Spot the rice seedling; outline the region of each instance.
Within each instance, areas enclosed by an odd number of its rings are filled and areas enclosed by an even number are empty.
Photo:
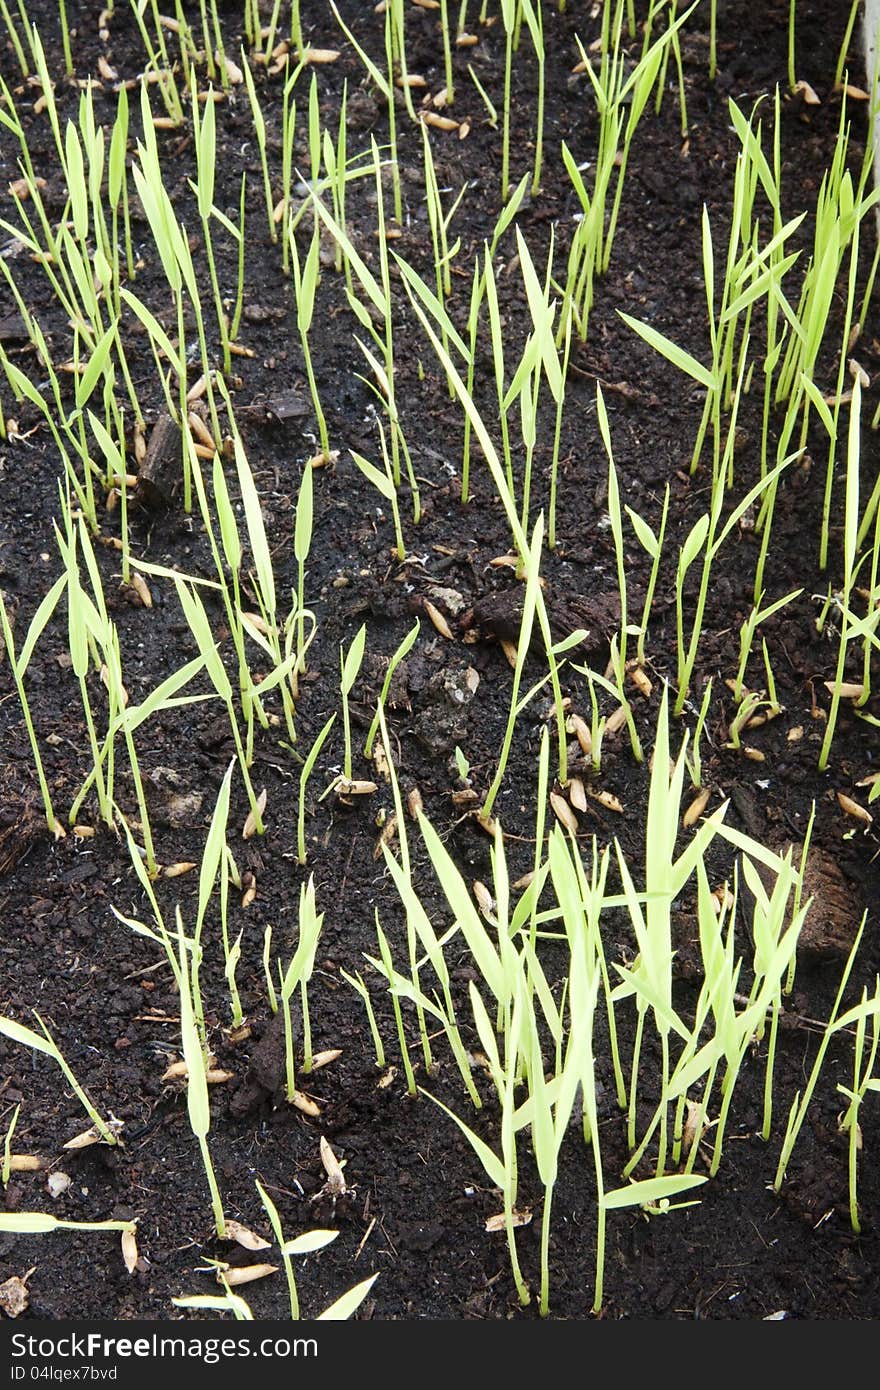
[[[211,1120],[204,1051],[195,1019],[193,977],[193,943],[185,938],[179,906],[176,910],[178,957],[177,983],[179,987],[181,1042],[187,1081],[187,1109],[191,1129],[199,1144],[200,1152],[210,1193],[217,1235],[221,1240],[226,1236],[226,1225],[222,1200],[211,1159],[208,1138]]]
[[[340,969],[341,976],[356,992],[364,1004],[375,1054],[375,1065],[380,1071],[386,1067],[386,1056],[384,1046],[372,1002],[369,990],[360,972],[350,973],[344,969]]]
[[[328,430],[319,395],[309,343],[309,333],[313,319],[319,274],[320,228],[317,223],[314,228],[310,246],[304,262],[301,267],[295,238],[291,232],[290,245],[298,327],[309,388],[318,424],[321,456],[329,461],[331,454]]]
[[[832,1008],[803,1091],[796,1094],[791,1106],[773,1184],[773,1190],[779,1193],[801,1129],[818,1082],[830,1044],[836,1035],[860,1020],[876,1014],[876,998],[865,1000],[841,1015],[840,1009],[861,942],[867,920],[867,911],[863,916],[843,968]]]
[[[303,1071],[309,1074],[312,1066],[311,1034],[307,988],[314,966],[315,956],[324,916],[316,911],[314,881],[311,875],[308,882],[300,885],[299,908],[299,930],[296,950],[285,971],[279,963],[280,990],[279,995],[284,1023],[286,1096],[289,1103],[293,1103],[296,1097],[293,1029],[290,1002],[294,990],[299,986],[302,1012],[303,1042]]]
[[[844,510],[844,546],[843,589],[841,601],[844,618],[841,624],[837,663],[833,686],[831,690],[831,702],[818,763],[820,772],[827,767],[838,716],[848,648],[851,633],[846,618],[850,605],[850,599],[856,571],[856,552],[859,516],[859,478],[861,427],[861,382],[857,375],[854,381],[851,401],[846,466],[846,494]]]
[[[839,1122],[840,1130],[848,1135],[848,1173],[850,1222],[853,1232],[858,1236],[861,1232],[858,1196],[858,1156],[862,1146],[862,1133],[859,1121],[860,1108],[868,1091],[880,1091],[880,1078],[873,1076],[880,1040],[880,980],[877,980],[871,1003],[873,1007],[868,1014],[860,1012],[856,1020],[852,1083],[850,1088],[839,1083],[837,1088],[850,1103]],[[867,1021],[870,1016],[872,1039],[866,1061],[865,1056]],[[867,989],[863,989],[861,999],[862,1011],[868,1006]]]
[[[591,194],[585,185],[578,162],[565,142],[562,147],[563,162],[583,211],[571,243],[563,298],[570,303],[581,341],[586,341],[595,278],[608,270],[619,215],[628,160],[633,138],[655,85],[666,48],[695,7],[691,6],[648,49],[625,79],[625,55],[620,43],[620,14],[615,21],[613,48],[605,21],[611,17],[607,6],[603,14],[603,41],[599,74],[578,40],[583,66],[595,96],[600,120],[599,144]],[[616,186],[611,200],[612,181]]]
[[[300,775],[297,828],[297,862],[301,865],[305,865],[307,858],[305,830],[306,804],[306,789],[317,759],[336,719],[335,711],[319,732],[303,762]]]
[[[799,589],[790,592],[766,607],[761,607],[763,595],[752,608],[747,618],[740,628],[739,647],[739,664],[732,688],[734,698],[738,703],[742,700],[745,674],[756,631],[761,624],[799,597],[803,590]]]
[[[5,1213],[0,1214],[0,1232],[15,1235],[48,1234],[57,1230],[96,1231],[109,1230],[134,1235],[137,1223],[133,1221],[109,1220],[95,1222],[67,1220],[55,1217],[51,1214],[34,1211],[27,1212]]]
[[[40,1015],[33,1009],[33,1014],[40,1028],[40,1033],[6,1016],[0,1017],[0,1034],[25,1047],[49,1057],[58,1065],[65,1079],[90,1118],[96,1137],[110,1146],[116,1146],[119,1142],[120,1122],[111,1117],[109,1121],[105,1121],[89,1096],[76,1077]]]
[[[387,665],[380,694],[376,713],[371,723],[364,747],[364,755],[368,760],[372,757],[375,738],[379,730],[381,714],[384,710],[395,671],[411,650],[421,631],[421,622],[417,618],[413,625],[390,658]]]
[[[26,691],[24,678],[40,636],[53,615],[67,584],[67,573],[58,578],[44,596],[31,620],[21,650],[17,653],[12,627],[2,593],[0,590],[0,616],[4,645],[21,707],[39,786],[48,829],[59,839],[65,832],[55,813]]]
[[[395,218],[398,224],[403,223],[403,201],[397,150],[397,131],[395,101],[395,87],[391,76],[394,66],[395,44],[395,31],[401,33],[403,22],[403,9],[402,0],[392,0],[385,8],[385,44],[387,76],[374,64],[342,19],[335,4],[330,0],[330,8],[338,24],[365,67],[370,78],[386,102],[389,136],[389,157],[392,180],[392,192]],[[416,119],[410,90],[405,71],[402,75],[402,86],[408,112],[412,121]],[[405,64],[405,44],[402,51]]]
[[[344,656],[340,648],[341,679],[340,686],[341,691],[344,735],[344,754],[343,777],[349,782],[352,778],[352,756],[349,702],[349,696],[358,676],[364,657],[366,638],[366,625],[362,625]]]

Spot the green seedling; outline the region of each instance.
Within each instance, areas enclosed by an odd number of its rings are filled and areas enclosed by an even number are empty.
[[[344,734],[344,754],[343,777],[350,782],[353,775],[349,702],[351,691],[357,679],[364,658],[366,639],[366,625],[362,625],[344,656],[340,649],[340,661],[341,675],[340,688],[341,692]]]
[[[179,983],[181,1043],[187,1078],[187,1107],[191,1130],[198,1141],[211,1198],[217,1236],[221,1239],[225,1238],[226,1228],[223,1205],[212,1162],[208,1142],[211,1121],[205,1057],[193,1007],[194,994],[192,973],[193,959],[193,943],[185,938],[179,906],[176,911],[178,954],[177,979]]]
[[[112,1120],[106,1123],[75,1076],[39,1014],[33,1011],[41,1032],[39,1033],[7,1017],[0,1017],[0,1034],[23,1046],[50,1057],[60,1068],[67,1082],[88,1114],[97,1135],[108,1145],[113,1146],[119,1144],[118,1131],[121,1127],[120,1122]]]
[[[19,1117],[21,1106],[20,1101],[16,1106],[4,1136],[2,1168],[0,1175],[4,1189],[8,1186],[11,1177],[12,1167],[12,1157],[11,1144]]]
[[[25,688],[24,678],[38,641],[55,610],[67,583],[67,575],[63,574],[56,580],[42,600],[31,620],[21,651],[17,654],[11,625],[3,597],[0,591],[0,620],[6,652],[21,706],[39,784],[48,830],[60,839],[65,833],[55,814]]]
[[[303,763],[300,775],[299,798],[297,828],[297,845],[298,849],[297,862],[303,866],[307,861],[306,839],[305,835],[306,793],[308,782],[318,757],[336,719],[335,712],[321,729]]]

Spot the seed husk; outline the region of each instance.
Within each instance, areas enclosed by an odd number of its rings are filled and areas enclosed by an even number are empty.
[[[11,1154],[9,1162],[10,1170],[20,1172],[29,1172],[40,1171],[44,1166],[44,1161],[41,1157],[34,1155],[29,1155]]]
[[[855,800],[839,790],[836,794],[838,803],[843,811],[848,815],[866,825],[871,825],[873,821],[873,816]]]
[[[573,777],[569,784],[568,791],[571,804],[579,811],[585,812],[587,808],[587,803],[586,792],[584,784],[580,777]]]
[[[490,1233],[504,1231],[506,1224],[505,1213],[498,1213],[487,1218],[485,1224],[485,1230]],[[532,1219],[532,1212],[527,1209],[521,1210],[515,1209],[512,1213],[511,1224],[515,1227],[521,1227],[529,1224]]]
[[[450,132],[458,129],[460,123],[449,117],[444,116],[434,111],[425,111],[421,113],[421,118],[424,123],[445,132]]]
[[[708,803],[711,793],[710,787],[703,787],[691,802],[685,811],[682,820],[683,827],[687,829],[694,825],[702,815]]]
[[[343,1055],[343,1049],[338,1048],[324,1050],[314,1054],[312,1058],[312,1069],[316,1070],[330,1064]]]
[[[321,1135],[319,1148],[321,1160],[327,1176],[327,1190],[337,1197],[345,1194],[347,1187],[342,1168],[331,1146],[325,1137]]]
[[[554,813],[564,828],[576,834],[579,828],[578,820],[567,800],[556,791],[550,793],[549,800]]]
[[[605,734],[610,735],[616,733],[626,724],[627,716],[627,710],[625,705],[620,704],[612,713],[606,721],[605,728]]]
[[[321,1112],[319,1106],[307,1096],[299,1091],[295,1091],[292,1101],[293,1106],[303,1113],[315,1118],[320,1116]]]
[[[425,611],[436,630],[447,640],[454,640],[453,634],[450,628],[447,620],[441,611],[429,600],[425,598],[424,603]]]
[[[122,1231],[121,1242],[122,1255],[128,1274],[134,1273],[138,1258],[138,1247],[135,1232],[131,1230]]]
[[[491,894],[486,886],[481,881],[473,881],[473,893],[481,914],[485,917],[490,918],[494,915],[495,904]]]
[[[829,680],[824,683],[827,690],[833,697],[835,693],[842,699],[861,699],[864,694],[864,685],[860,683],[842,681],[839,684]]]
[[[221,1271],[217,1271],[217,1281],[221,1284],[225,1281],[231,1287],[238,1286],[264,1278],[278,1271],[278,1267],[267,1263],[248,1266],[228,1267],[221,1277]]]
[[[654,686],[642,667],[636,666],[629,673],[630,679],[639,691],[646,699],[650,697]]]
[[[371,795],[378,791],[378,785],[373,781],[362,779],[350,779],[341,777],[336,780],[335,789],[339,797],[362,796]]]
[[[190,861],[181,861],[174,864],[167,866],[163,869],[163,876],[166,878],[175,878],[187,873],[197,867],[197,863]]]
[[[243,827],[242,838],[246,840],[252,838],[256,832],[257,826],[257,819],[253,809],[249,812]],[[261,820],[266,809],[267,799],[267,789],[263,788],[257,797],[257,809]]]
[[[153,605],[152,596],[149,588],[142,574],[137,571],[132,571],[131,578],[131,588],[138,597],[143,607],[150,609]]]
[[[511,669],[515,669],[517,664],[518,650],[516,643],[508,639],[499,639],[499,644]]]
[[[271,1243],[234,1219],[226,1219],[225,1224],[225,1234],[224,1239],[238,1243],[242,1248],[253,1251],[271,1248]]]

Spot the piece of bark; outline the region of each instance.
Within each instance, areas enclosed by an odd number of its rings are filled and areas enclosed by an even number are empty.
[[[148,509],[154,511],[164,510],[172,505],[175,493],[182,477],[182,439],[179,424],[165,412],[158,419],[151,432],[145,457],[138,474],[136,499]]]
[[[285,1036],[283,1015],[280,1009],[273,1016],[263,1036],[252,1051],[246,1079],[232,1097],[230,1106],[232,1114],[238,1118],[242,1118],[255,1110],[267,1100],[279,1098],[285,1081],[286,1067]],[[292,1017],[292,1025],[295,1036],[298,1031],[296,1017]],[[295,1001],[291,1001],[291,1014],[296,1015]]]
[[[13,313],[0,317],[0,342],[8,342],[23,341],[27,339],[29,335],[28,328],[18,311]]]
[[[813,902],[807,914],[799,939],[799,951],[818,959],[845,958],[852,948],[859,927],[860,915],[853,894],[836,862],[830,854],[817,847],[811,847],[806,858],[802,901],[812,897]]]
[[[615,592],[605,592],[590,596],[563,594],[555,590],[545,589],[544,599],[554,641],[559,641],[582,629],[586,634],[575,650],[590,655],[607,647],[620,622],[619,595]],[[467,625],[476,628],[483,637],[517,643],[520,635],[523,610],[523,589],[517,588],[490,593],[477,601],[466,618]],[[531,645],[536,651],[543,646],[537,618],[532,629]]]

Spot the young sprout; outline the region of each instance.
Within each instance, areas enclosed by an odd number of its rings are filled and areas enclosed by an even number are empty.
[[[50,1057],[60,1068],[67,1082],[88,1114],[97,1135],[107,1144],[113,1146],[119,1144],[118,1131],[121,1127],[120,1122],[112,1119],[109,1123],[105,1122],[88,1095],[75,1076],[39,1014],[33,1011],[42,1033],[39,1033],[7,1017],[0,1016],[0,1033],[13,1041]]]
[[[353,777],[349,701],[349,697],[360,670],[364,655],[366,639],[366,625],[362,625],[344,657],[340,650],[341,674],[341,689],[344,735],[344,755],[343,776],[349,782]]]
[[[297,862],[303,866],[307,861],[305,830],[306,800],[306,788],[318,757],[336,719],[335,712],[321,729],[303,763],[300,776],[297,830],[297,843],[298,849]]]
[[[222,1239],[226,1236],[226,1226],[222,1200],[216,1180],[208,1143],[211,1117],[207,1082],[205,1057],[194,1014],[192,974],[193,956],[193,943],[185,938],[179,906],[176,913],[178,948],[178,964],[177,979],[179,986],[181,1041],[187,1079],[187,1106],[191,1130],[197,1139],[210,1192],[217,1236]]]
[[[299,913],[299,932],[296,950],[285,972],[279,963],[280,997],[284,1027],[285,1045],[286,1093],[288,1102],[293,1103],[296,1097],[293,1034],[290,1000],[294,990],[299,985],[301,994],[303,1029],[303,1071],[309,1073],[312,1065],[311,1034],[308,1007],[307,985],[311,976],[324,916],[316,912],[314,882],[311,874],[307,884],[300,884]]]

